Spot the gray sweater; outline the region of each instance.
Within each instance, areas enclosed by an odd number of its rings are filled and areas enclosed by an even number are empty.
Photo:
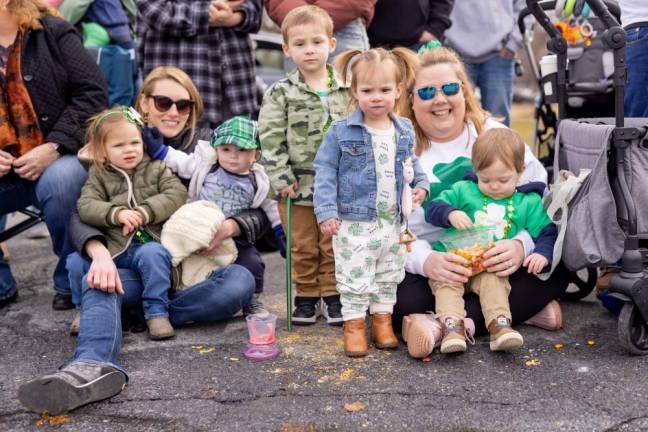
[[[455,2],[451,15],[452,26],[445,33],[447,45],[457,51],[467,63],[480,63],[495,57],[500,49],[506,47],[515,53],[522,45],[522,38],[517,25],[517,19],[520,11],[526,7],[526,0],[461,0]]]

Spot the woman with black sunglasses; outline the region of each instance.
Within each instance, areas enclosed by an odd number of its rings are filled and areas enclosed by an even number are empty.
[[[127,380],[125,371],[119,363],[122,330],[121,307],[136,311],[141,307],[142,285],[139,275],[130,270],[116,268],[106,246],[105,238],[99,229],[81,223],[78,212],[74,212],[70,222],[70,238],[75,249],[92,260],[90,264],[81,258],[68,260],[67,265],[71,280],[79,281],[72,288],[76,302],[80,305],[80,314],[70,330],[79,333],[79,342],[76,348],[73,361],[55,373],[38,377],[20,386],[19,398],[23,405],[35,412],[47,411],[55,415],[95,401],[109,398],[121,392]],[[192,81],[182,70],[172,67],[154,69],[146,78],[136,105],[149,127],[158,129],[164,144],[190,153],[198,140],[205,135],[208,140],[210,131],[195,128],[202,113],[202,101]],[[242,265],[232,264],[217,270],[204,281],[169,296],[169,315],[172,322],[182,324],[192,321],[216,321],[227,320],[251,302],[255,286],[254,278],[248,269]],[[237,214],[223,223],[218,232],[222,239],[224,231],[237,242],[237,247],[252,245],[270,226],[263,209],[251,209]]]
[[[474,94],[463,65],[456,53],[444,47],[429,48],[419,54],[421,64],[410,87],[411,109],[406,115],[412,120],[417,134],[417,152],[420,162],[430,181],[429,201],[456,182],[462,180],[467,171],[472,171],[471,154],[472,146],[479,134],[488,129],[504,127],[481,108]],[[559,304],[554,300],[563,294],[568,284],[567,271],[560,265],[548,281],[543,282],[520,267],[526,255],[533,250],[533,242],[528,233],[524,232],[510,240],[500,240],[487,252],[484,264],[486,270],[509,278],[512,289],[509,299],[513,317],[513,324],[527,323],[551,330],[562,328],[562,316]],[[405,280],[398,287],[394,318],[395,325],[399,325],[402,318],[410,314],[408,325],[421,319],[421,327],[430,328],[425,322],[430,316],[414,315],[436,310],[434,299],[428,284],[429,280],[464,284],[471,273],[463,266],[467,262],[457,254],[434,252],[430,245],[439,238],[444,229],[425,223],[423,210],[419,209],[410,216],[410,227],[418,239],[413,245],[413,252],[408,255]],[[547,172],[527,147],[525,158],[525,171],[521,181],[547,181]],[[477,295],[467,294],[465,300],[466,315],[475,321],[477,336],[487,332]],[[436,339],[441,339],[436,335],[429,334]]]

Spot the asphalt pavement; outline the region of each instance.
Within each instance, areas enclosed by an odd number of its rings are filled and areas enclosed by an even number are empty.
[[[525,339],[524,347],[512,353],[490,353],[487,338],[479,338],[466,354],[448,357],[435,352],[427,363],[409,358],[404,344],[396,351],[371,350],[369,357],[351,360],[342,354],[342,329],[330,327],[321,319],[316,325],[286,332],[283,259],[276,253],[266,254],[266,305],[279,316],[277,344],[281,351],[279,358],[263,362],[251,362],[243,356],[248,334],[242,317],[226,323],[193,325],[177,330],[174,340],[159,342],[150,341],[145,333],[125,333],[120,361],[129,373],[130,385],[117,397],[77,409],[61,420],[70,422],[59,426],[39,425],[39,415],[25,411],[15,397],[20,384],[36,376],[51,372],[71,359],[77,339],[67,334],[74,311],[52,311],[51,275],[55,261],[48,238],[32,239],[24,234],[9,241],[12,267],[19,285],[19,301],[0,310],[0,431],[40,430],[83,431],[318,431],[322,430],[507,431],[648,431],[648,358],[627,355],[616,340],[616,321],[592,297],[577,303],[562,303],[566,321],[564,331],[550,332],[524,325],[519,328]]]

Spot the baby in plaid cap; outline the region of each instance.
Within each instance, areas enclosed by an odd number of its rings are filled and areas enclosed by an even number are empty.
[[[172,171],[182,178],[190,179],[188,190],[189,201],[198,200],[205,200],[216,203],[227,219],[251,208],[261,208],[265,211],[280,242],[280,247],[284,245],[285,238],[281,224],[276,201],[267,198],[270,190],[269,180],[262,166],[256,162],[260,156],[259,132],[257,122],[241,115],[225,121],[215,129],[210,142],[199,140],[193,153],[188,155],[183,152],[164,145],[159,146],[154,136],[147,140],[147,150],[152,158],[163,159]],[[238,255],[236,263],[248,268],[255,278],[256,287],[253,299],[244,309],[245,314],[268,314],[259,298],[262,291],[265,267],[254,245],[250,245],[237,243]],[[142,134],[147,138],[157,132]]]

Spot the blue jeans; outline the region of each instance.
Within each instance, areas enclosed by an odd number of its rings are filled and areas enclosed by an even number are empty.
[[[263,292],[264,284],[265,262],[264,264],[258,251],[254,245],[246,245],[236,244],[238,253],[235,263],[244,267],[250,271],[255,280],[255,293],[259,294]]]
[[[87,177],[87,173],[75,156],[67,155],[59,158],[48,167],[36,182],[24,180],[12,172],[0,178],[0,214],[5,214],[24,209],[33,204],[44,212],[45,220],[51,239],[54,251],[59,259],[54,272],[54,288],[57,293],[68,295],[70,291],[67,271],[65,267],[67,256],[74,251],[68,236],[68,225],[71,213],[80,194],[81,189]],[[16,291],[16,282],[7,263],[0,251],[0,299],[8,298]]]
[[[337,55],[346,50],[351,49],[358,49],[364,51],[368,50],[370,46],[366,28],[361,18],[356,18],[344,27],[334,32],[333,36],[337,42],[336,48],[329,56],[328,62],[330,63]],[[295,68],[295,64],[291,59],[286,57],[284,60],[284,70],[289,71]]]
[[[358,49],[364,51],[368,50],[370,46],[365,25],[361,18],[357,18],[333,33],[334,38],[336,39],[337,43],[336,47],[329,57],[330,61],[343,51],[350,49]]]
[[[127,250],[114,259],[115,265],[121,269],[130,269],[138,275],[143,282],[141,297],[145,319],[147,320],[158,317],[167,317],[169,302],[168,293],[171,287],[171,255],[160,243],[150,242],[145,244],[131,243]],[[72,253],[68,257],[66,266],[69,274],[73,302],[77,307],[81,304],[82,280],[89,269],[90,263],[77,253]]]
[[[73,360],[99,364],[107,364],[122,370],[118,360],[122,340],[121,307],[136,307],[141,301],[144,290],[139,276],[131,270],[120,270],[119,272],[125,294],[123,296],[89,288],[84,277],[82,281],[82,296],[80,329],[78,343]],[[255,287],[254,279],[248,270],[236,264],[232,264],[215,272],[206,280],[173,295],[169,305],[169,318],[173,326],[177,327],[189,322],[200,321],[220,321],[229,319],[250,301]]]
[[[625,87],[624,100],[624,113],[626,117],[648,117],[648,26],[643,26],[630,29],[627,34],[627,49],[626,53],[627,65],[627,83]]]
[[[511,118],[511,110],[513,91],[514,63],[514,59],[498,55],[482,63],[465,63],[466,70],[472,83],[480,89],[482,107],[498,118],[502,118],[505,125],[510,126]]]

